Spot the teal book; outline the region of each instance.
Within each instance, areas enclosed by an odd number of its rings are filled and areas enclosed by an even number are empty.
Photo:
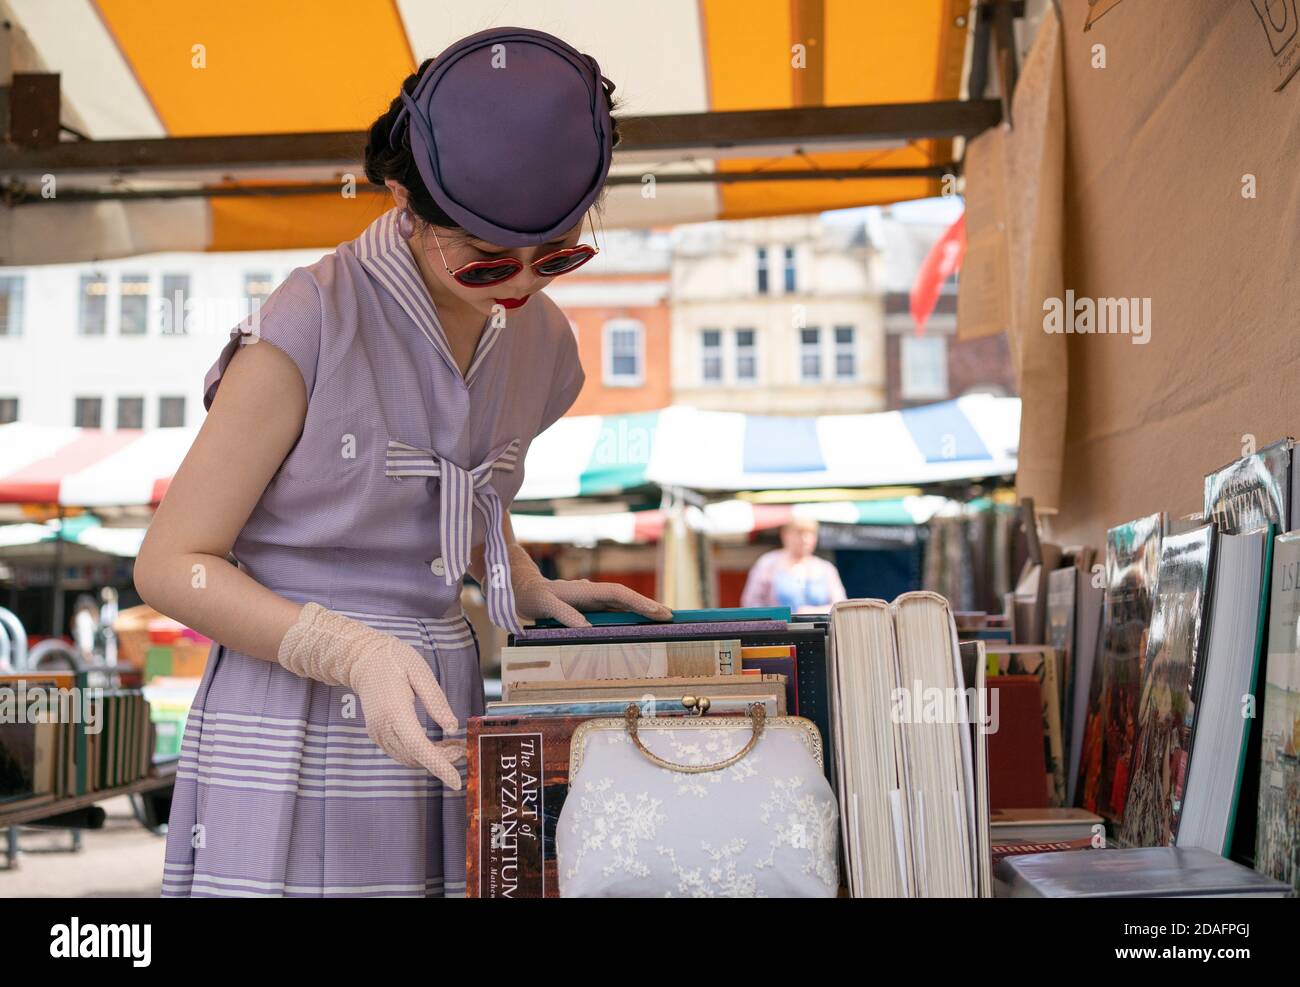
[[[583,616],[594,626],[656,624],[670,624],[766,620],[789,621],[791,616],[789,607],[754,607],[750,608],[715,608],[674,610],[672,621],[659,621],[634,612],[616,611],[581,612]],[[536,621],[536,628],[551,628],[563,626],[553,618],[541,618]]]

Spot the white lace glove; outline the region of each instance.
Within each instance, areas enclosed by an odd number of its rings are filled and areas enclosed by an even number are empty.
[[[293,673],[331,685],[348,687],[359,697],[369,737],[393,759],[407,766],[425,768],[450,788],[459,790],[463,786],[455,763],[465,758],[465,740],[450,739],[435,743],[429,739],[415,712],[417,698],[446,735],[459,731],[459,724],[434,674],[418,651],[396,638],[313,603],[307,603],[281,643],[277,657],[278,663]]]
[[[586,580],[552,580],[545,578],[525,550],[517,544],[511,544],[508,550],[512,584],[517,612],[520,616],[529,618],[550,617],[569,627],[591,626],[578,610],[611,610],[633,611],[654,619],[670,620],[673,613],[671,609],[620,584]]]

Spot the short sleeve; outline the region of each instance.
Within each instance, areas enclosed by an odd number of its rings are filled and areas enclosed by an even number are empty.
[[[205,376],[203,398],[205,409],[210,409],[221,379],[239,347],[268,342],[284,352],[294,361],[302,376],[308,398],[313,391],[319,355],[322,323],[322,307],[319,291],[310,273],[305,268],[296,268],[264,301],[257,312],[249,316],[231,330],[230,338]]]
[[[545,431],[569,410],[576,400],[585,382],[585,373],[580,362],[576,338],[566,319],[561,316],[563,327],[558,334],[559,355],[556,362],[556,370],[553,378],[555,382],[550,393],[538,430],[538,434]]]

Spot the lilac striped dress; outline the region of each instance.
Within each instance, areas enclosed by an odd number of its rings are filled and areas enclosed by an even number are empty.
[[[237,346],[270,342],[293,358],[310,395],[302,435],[265,490],[237,540],[232,554],[250,577],[289,599],[318,603],[400,637],[427,658],[461,723],[484,709],[477,642],[458,600],[471,545],[487,544],[489,614],[499,627],[517,627],[500,520],[522,483],[524,458],[531,440],[569,409],[584,381],[573,331],[555,303],[540,293],[502,319],[489,319],[466,375],[459,372],[426,289],[390,209],[358,236],[308,267],[296,269],[263,304],[259,318],[238,326],[205,380],[207,406]],[[355,696],[215,643],[185,730],[165,854],[163,896],[451,896],[465,893],[465,792],[447,790],[425,770],[401,766],[370,741]],[[430,739],[441,739],[441,730],[419,709]]]

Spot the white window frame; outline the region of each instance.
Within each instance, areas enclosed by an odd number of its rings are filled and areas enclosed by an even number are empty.
[[[860,369],[858,345],[859,337],[857,326],[853,324],[840,323],[832,324],[830,340],[831,350],[831,380],[837,382],[850,382],[858,380],[860,376]],[[850,357],[851,371],[848,375],[840,375],[839,370],[839,358],[846,353]],[[851,335],[850,342],[842,343],[836,338],[839,331],[847,329]]]
[[[820,325],[804,325],[795,330],[797,378],[800,384],[809,385],[823,384],[827,379],[825,372],[825,356],[824,352],[825,338]],[[814,377],[806,376],[804,370],[804,357],[813,354],[817,356],[818,374]],[[817,339],[815,343],[806,343],[803,339],[803,334],[807,331],[817,332]]]
[[[608,387],[639,387],[644,385],[645,377],[645,326],[640,320],[624,317],[607,320],[602,327],[602,346],[603,384]],[[636,362],[636,374],[616,374],[613,368],[614,353],[613,340],[614,333],[631,332],[635,334]]]
[[[942,400],[948,397],[949,384],[947,336],[936,334],[918,336],[909,333],[900,336],[899,367],[900,396],[907,400]],[[916,359],[934,360],[934,355],[925,356],[918,353],[909,354],[909,350],[923,347],[939,350],[939,361],[936,374],[937,382],[918,380],[910,369]]]
[[[759,334],[756,326],[740,326],[734,328],[730,334],[731,342],[731,351],[729,363],[732,373],[732,379],[730,383],[740,387],[755,386],[759,383],[760,377],[759,346]],[[752,377],[742,378],[739,372],[739,365],[742,348],[739,341],[739,335],[742,331],[751,333],[753,341],[749,349],[753,358],[754,372]],[[726,348],[725,340],[722,349]]]
[[[719,326],[702,326],[697,331],[698,358],[696,365],[699,385],[703,387],[725,384],[727,375],[726,364],[726,332]],[[710,378],[705,374],[705,360],[710,354],[710,350],[716,350],[716,355],[718,362],[718,376],[715,380]],[[705,333],[717,333],[718,343],[716,347],[710,347],[705,344]]]

